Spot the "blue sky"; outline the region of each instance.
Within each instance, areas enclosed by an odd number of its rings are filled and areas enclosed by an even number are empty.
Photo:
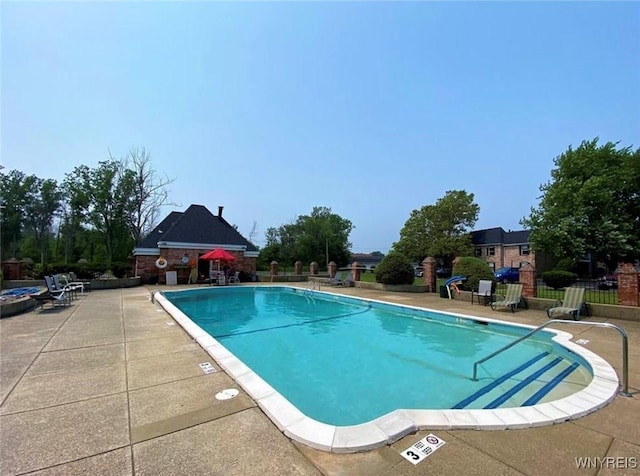
[[[412,210],[436,202],[446,191],[463,189],[474,194],[481,211],[475,229],[501,226],[506,229],[521,229],[519,222],[538,202],[540,185],[549,180],[554,158],[584,140],[619,141],[621,146],[640,146],[640,3],[634,2],[331,2],[69,2],[2,2],[1,7],[1,154],[4,167],[60,180],[77,165],[95,166],[111,154],[121,158],[133,147],[146,147],[157,172],[175,180],[169,188],[169,199],[179,205],[165,210],[183,210],[192,203],[206,205],[213,213],[223,204],[225,217],[247,236],[256,221],[260,246],[267,228],[287,223],[321,205],[353,222],[352,252],[388,251]]]

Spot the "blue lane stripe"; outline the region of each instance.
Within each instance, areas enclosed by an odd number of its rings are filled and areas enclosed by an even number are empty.
[[[499,397],[483,408],[486,409],[492,409],[496,408],[505,402],[523,388],[529,384],[543,374],[552,368],[560,363],[564,359],[561,357],[557,357],[556,359],[546,365],[542,368],[535,372],[527,378],[516,385]]]
[[[530,406],[536,404],[540,400],[561,382],[565,378],[575,370],[580,365],[575,361],[571,366],[567,367],[552,380],[549,382],[523,403],[522,406]]]
[[[459,402],[459,403],[452,407],[452,409],[462,409],[474,401],[487,393],[508,379],[522,371],[548,355],[549,351],[546,351],[526,362],[520,366],[495,380],[486,386],[482,388],[470,396]]]
[[[302,326],[313,323],[324,321],[344,318],[365,313],[372,309],[370,304],[369,306],[362,310],[340,315],[308,320],[281,325],[245,331],[234,332],[226,334],[213,335],[214,338],[222,338],[239,335],[255,333],[298,326]]]

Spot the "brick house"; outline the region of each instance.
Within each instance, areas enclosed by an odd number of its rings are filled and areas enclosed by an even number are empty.
[[[490,265],[493,271],[502,267],[514,267],[518,268],[527,263],[531,264],[539,272],[549,269],[551,264],[547,258],[543,256],[537,256],[530,247],[529,236],[530,232],[527,230],[515,231],[506,231],[500,227],[471,231],[473,247],[474,245],[474,256],[482,259]]]
[[[142,283],[165,282],[165,271],[178,271],[178,283],[186,283],[192,266],[197,266],[198,276],[208,276],[213,267],[218,266],[216,262],[198,259],[201,255],[216,248],[222,248],[235,256],[236,260],[230,264],[234,270],[241,271],[251,275],[255,274],[257,258],[259,254],[257,247],[248,241],[229,223],[222,217],[223,207],[218,206],[218,216],[213,215],[205,206],[192,204],[183,212],[172,212],[133,249],[136,276],[141,276]],[[156,262],[161,256],[168,262],[165,268],[159,269]]]

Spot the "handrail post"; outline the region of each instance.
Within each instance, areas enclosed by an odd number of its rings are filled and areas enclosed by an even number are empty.
[[[498,354],[508,349],[531,336],[549,325],[555,323],[577,325],[589,325],[597,327],[606,327],[614,329],[618,331],[622,338],[622,388],[619,393],[624,396],[631,397],[628,387],[628,335],[623,329],[616,325],[610,323],[596,322],[571,321],[556,319],[552,319],[534,329],[530,332],[479,360],[473,363],[473,375],[472,380],[477,381],[477,371],[478,365],[492,358]]]

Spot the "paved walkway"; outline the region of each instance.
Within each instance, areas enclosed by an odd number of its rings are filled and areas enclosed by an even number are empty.
[[[330,475],[479,474],[571,475],[640,474],[640,322],[609,320],[627,330],[630,340],[630,384],[634,397],[618,397],[602,410],[575,421],[534,429],[499,431],[433,431],[447,443],[415,467],[399,454],[431,432],[419,431],[389,446],[365,453],[335,455],[306,447],[287,439],[244,392],[234,399],[223,401],[213,398],[219,390],[239,387],[223,372],[204,374],[199,364],[207,361],[219,367],[160,307],[149,300],[151,287],[93,291],[74,301],[70,307],[31,312],[0,320],[0,474],[72,475],[77,474],[104,475],[290,475],[325,474]],[[395,302],[538,325],[547,319],[540,311],[494,312],[483,306],[442,299],[435,295],[389,293],[351,288],[332,291]],[[620,335],[608,329],[562,326],[577,339],[589,339],[585,346],[605,358],[621,375]],[[576,458],[583,458],[592,465],[591,469],[577,468]]]

